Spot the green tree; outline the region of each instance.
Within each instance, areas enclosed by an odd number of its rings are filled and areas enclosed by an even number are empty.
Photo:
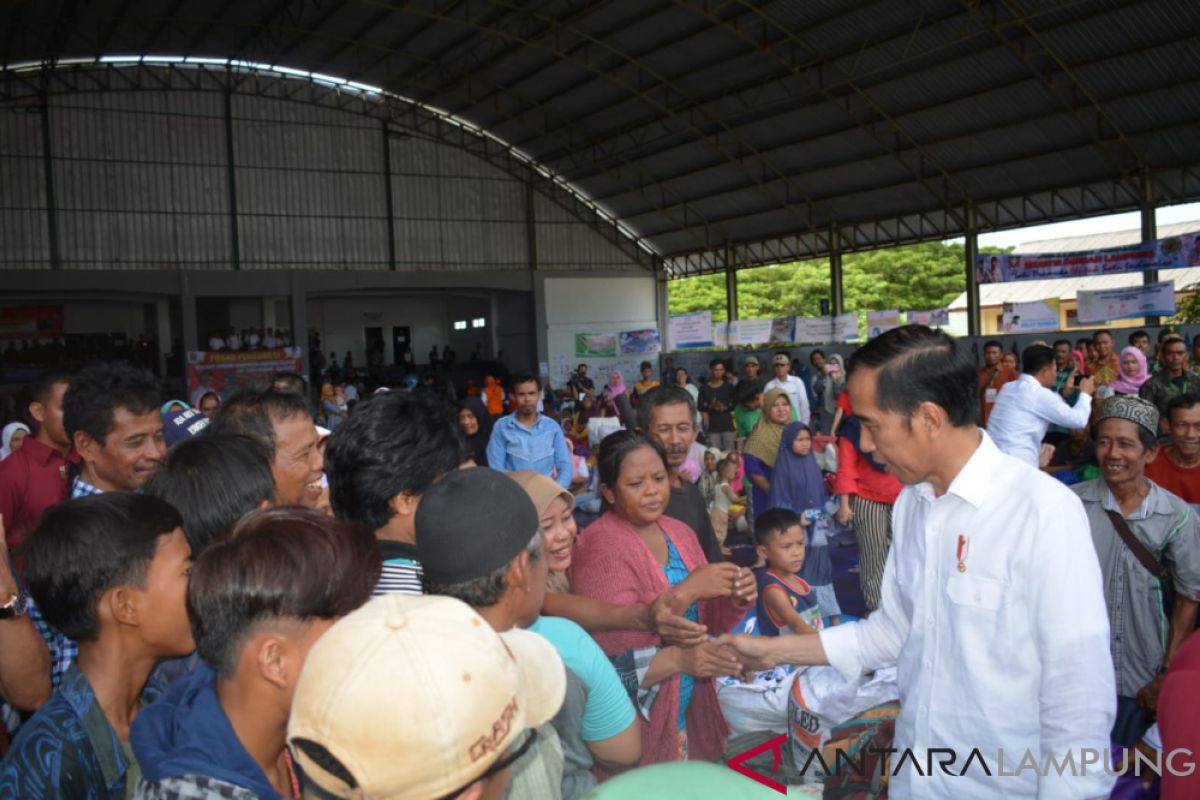
[[[843,260],[843,285],[846,310],[863,312],[889,309],[922,310],[943,307],[966,288],[964,245],[931,242],[921,244],[846,255]],[[821,300],[830,300],[829,262],[821,259],[741,270],[738,274],[738,314],[742,319],[786,316],[821,316]],[[669,311],[672,315],[712,309],[715,320],[725,321],[725,275],[715,274],[672,281],[668,288]]]

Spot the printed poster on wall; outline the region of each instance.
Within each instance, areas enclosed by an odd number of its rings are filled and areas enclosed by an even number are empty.
[[[617,353],[617,333],[576,333],[574,338],[575,342],[575,357],[615,357]]]
[[[1001,323],[1003,332],[1008,333],[1039,332],[1050,332],[1060,330],[1060,304],[1057,298],[1038,301],[1015,303],[1004,303]]]
[[[831,341],[838,342],[845,342],[857,340],[859,337],[859,332],[860,316],[858,312],[846,312],[833,318],[833,331]]]
[[[932,310],[918,311],[910,311],[906,312],[906,316],[907,324],[925,325],[931,327],[945,326],[949,324],[949,308],[941,308]]]
[[[652,354],[660,352],[660,336],[657,329],[646,329],[634,331],[619,332],[619,351],[621,355],[631,355]]]
[[[832,341],[834,321],[831,317],[820,317],[816,318],[797,316],[794,321],[793,342],[807,344],[820,344]]]
[[[793,342],[794,327],[794,317],[782,317],[780,318],[774,318],[771,322],[770,336],[768,340],[771,343],[789,343]]]
[[[1068,253],[1028,254],[979,254],[976,263],[976,278],[979,284],[1013,281],[1102,275],[1177,268],[1200,265],[1200,231],[1120,247]]]
[[[899,310],[883,310],[885,311],[868,312],[867,318],[868,332],[868,338],[873,338],[887,331],[900,326],[900,314]]]
[[[64,314],[62,305],[33,305],[29,306],[10,306],[0,308],[0,339],[56,339],[64,337]]]
[[[187,353],[188,396],[193,396],[200,390],[217,392],[224,400],[243,389],[267,387],[272,374],[278,372],[303,373],[301,348],[290,347],[264,350],[240,351],[195,351]]]
[[[713,343],[713,329],[712,314],[710,310],[681,315],[670,316],[668,323],[668,347],[672,350],[688,348],[696,348],[711,347]]]
[[[1173,280],[1145,285],[1092,291],[1077,291],[1078,322],[1082,324],[1100,323],[1114,320],[1152,316],[1173,316],[1176,312],[1176,300]]]
[[[718,322],[713,324],[712,329],[712,339],[714,348],[718,349],[728,347],[730,343],[729,334],[729,323],[723,322]]]
[[[747,319],[734,321],[729,323],[729,346],[763,344],[769,342],[771,338],[774,319]]]

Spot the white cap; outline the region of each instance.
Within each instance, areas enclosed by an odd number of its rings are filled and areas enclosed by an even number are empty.
[[[542,725],[559,712],[566,690],[565,668],[555,648],[539,635],[518,628],[498,635],[470,606],[449,597],[389,595],[374,599],[333,625],[311,649],[296,689],[288,729],[288,741],[306,779],[337,798],[432,800],[466,788],[502,757],[524,730]]]

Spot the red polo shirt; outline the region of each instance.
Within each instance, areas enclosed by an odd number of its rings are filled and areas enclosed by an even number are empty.
[[[37,440],[32,436],[28,436],[19,450],[0,462],[0,513],[3,517],[9,547],[13,548],[23,543],[47,509],[63,502],[67,495],[68,486],[66,476],[68,461],[61,453]]]

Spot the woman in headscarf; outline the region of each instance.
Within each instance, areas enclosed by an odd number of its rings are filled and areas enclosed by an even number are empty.
[[[1146,357],[1139,348],[1131,346],[1122,349],[1119,364],[1120,368],[1118,377],[1108,385],[1117,394],[1121,394],[1137,396],[1141,387],[1150,377]]]
[[[624,383],[622,373],[615,369],[610,372],[609,381],[600,398],[601,416],[621,416],[617,407],[617,398],[626,394],[630,390]]]
[[[465,438],[476,465],[482,467],[489,466],[486,452],[492,429],[493,421],[482,401],[479,397],[469,396],[459,400],[458,407],[457,422]]]
[[[191,408],[191,405],[184,401],[180,400],[172,400],[163,404],[160,408],[160,414],[164,415],[177,413]]]
[[[828,538],[831,528],[826,506],[830,497],[823,475],[813,452],[813,437],[811,429],[798,421],[786,426],[783,431],[773,472],[768,500],[770,507],[786,508],[801,515],[806,534],[806,548],[800,577],[814,589],[822,615],[830,617],[834,625],[840,623],[840,609],[833,587],[833,569],[828,547]],[[807,512],[813,512],[817,519],[808,519]]]
[[[783,388],[777,387],[765,393],[763,400],[763,413],[747,441],[744,450],[745,474],[751,484],[750,500],[752,513],[757,514],[770,508],[769,498],[772,476],[784,428],[793,418],[793,410],[789,396]]]
[[[0,437],[0,462],[22,447],[25,437],[31,433],[30,428],[23,423],[13,422],[5,426]]]

